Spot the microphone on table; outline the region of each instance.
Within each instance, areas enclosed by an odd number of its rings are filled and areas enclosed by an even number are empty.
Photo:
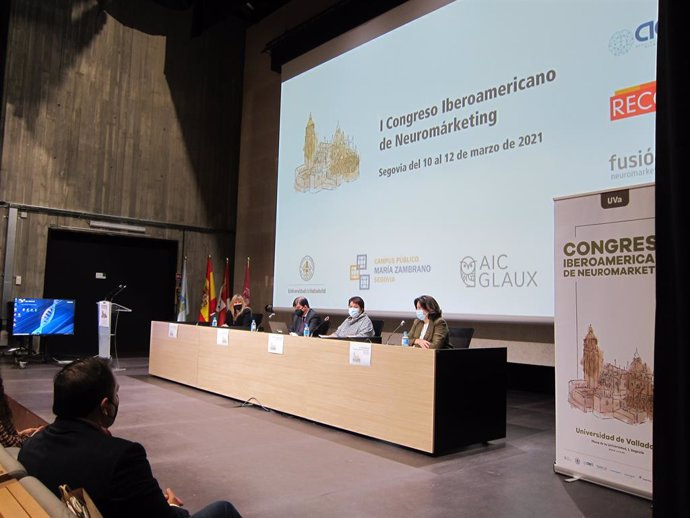
[[[401,320],[400,324],[391,332],[388,338],[385,343],[385,345],[389,345],[389,342],[394,333],[401,328],[405,323],[405,320]]]
[[[331,316],[326,316],[319,325],[315,326],[315,328],[311,330],[310,329],[309,337],[314,337],[314,333],[316,333],[318,329],[320,329],[322,325],[329,321],[330,317]]]
[[[270,319],[275,316],[275,313],[273,312],[268,315],[268,319]]]

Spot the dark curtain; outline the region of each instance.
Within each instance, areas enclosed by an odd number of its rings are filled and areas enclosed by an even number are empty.
[[[684,155],[688,152],[687,121],[690,116],[690,67],[686,34],[687,18],[682,1],[660,0],[657,75],[656,186],[657,284],[656,293],[657,301],[655,341],[654,440],[653,483],[654,515],[659,518],[689,516],[690,480],[688,474],[690,466],[690,430],[688,419],[690,396],[690,309],[688,304],[690,259],[686,224],[688,220],[688,202],[683,184],[688,168]]]

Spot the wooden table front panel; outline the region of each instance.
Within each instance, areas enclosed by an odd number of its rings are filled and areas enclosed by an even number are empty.
[[[435,357],[433,351],[372,344],[371,367],[349,365],[349,342],[290,336],[284,336],[284,354],[268,353],[269,334],[228,330],[228,345],[217,345],[218,328],[178,325],[178,336],[176,340],[168,337],[168,323],[153,322],[149,373],[243,401],[253,398],[266,407],[340,428],[428,452],[433,452],[434,366]]]

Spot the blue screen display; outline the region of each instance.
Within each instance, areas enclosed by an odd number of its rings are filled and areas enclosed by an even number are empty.
[[[13,314],[13,335],[67,335],[74,334],[75,300],[57,299],[15,298]]]

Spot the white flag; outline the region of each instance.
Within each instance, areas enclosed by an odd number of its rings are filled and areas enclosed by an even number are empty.
[[[187,274],[187,260],[185,256],[183,264],[183,271],[180,290],[178,298],[178,307],[177,322],[185,322],[189,313],[188,305]]]

